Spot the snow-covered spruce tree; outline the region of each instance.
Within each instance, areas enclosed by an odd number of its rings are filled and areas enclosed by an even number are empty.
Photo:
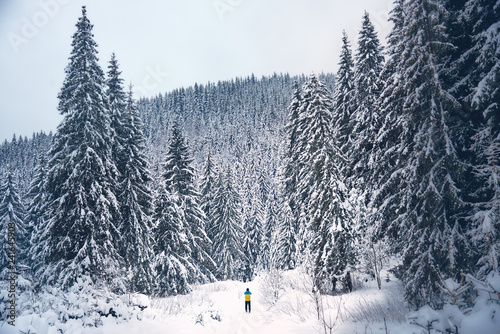
[[[264,222],[262,232],[263,239],[262,242],[260,258],[260,263],[263,268],[267,270],[275,269],[277,266],[277,260],[276,253],[277,255],[276,235],[280,217],[279,209],[280,209],[278,196],[273,188],[269,194],[269,199],[265,208]]]
[[[474,98],[483,94],[479,93],[485,88],[484,83],[488,80],[495,80],[495,67],[498,62],[496,55],[498,42],[497,41],[499,13],[499,6],[498,1],[478,0],[470,0],[461,2],[448,2],[444,4],[450,13],[446,23],[447,27],[448,38],[454,43],[455,47],[449,56],[449,64],[445,69],[447,87],[453,96],[459,100],[463,106],[464,112],[460,117],[470,117],[475,126],[481,117],[475,112],[470,112]],[[488,74],[494,76],[487,79]]]
[[[478,294],[473,311],[483,313],[487,312],[491,315],[490,319],[494,323],[498,321],[498,306],[500,302],[500,274],[498,264],[500,260],[499,252],[500,248],[500,238],[499,234],[500,228],[500,168],[499,164],[500,158],[500,131],[499,127],[500,121],[497,103],[490,100],[491,96],[485,96],[480,102],[490,102],[491,104],[474,103],[473,107],[477,108],[486,107],[487,110],[475,109],[476,113],[483,110],[484,122],[473,139],[473,148],[476,155],[474,170],[477,180],[476,192],[478,199],[473,205],[473,209],[471,217],[472,227],[470,233],[476,252],[477,264],[466,277],[472,283]],[[478,91],[482,90],[491,92],[495,91],[495,87],[484,88],[478,87]],[[495,85],[494,81],[486,81],[486,85]],[[498,90],[498,81],[496,81],[496,90]]]
[[[251,206],[243,225],[245,233],[243,242],[243,246],[247,260],[245,267],[245,275],[244,279],[252,280],[255,272],[258,267],[262,267],[261,258],[263,250],[263,228],[265,216],[264,208],[260,196],[255,196],[255,193],[253,193]],[[253,188],[259,188],[256,183]]]
[[[148,164],[145,154],[145,142],[142,130],[142,122],[136,111],[131,90],[129,90],[126,108],[121,115],[122,133],[128,134],[120,140],[121,152],[117,165],[120,173],[117,187],[117,196],[120,207],[121,217],[119,228],[121,239],[118,249],[127,266],[129,283],[129,291],[139,292],[148,294],[152,292],[154,275],[152,267],[153,256],[152,243],[152,228],[153,196],[150,188],[151,178]],[[112,86],[109,86],[109,92],[113,91]],[[121,85],[116,87],[121,90]]]
[[[107,108],[110,114],[110,128],[112,132],[113,141],[112,152],[113,159],[118,170],[118,179],[120,184],[122,174],[128,159],[129,152],[126,152],[125,143],[131,135],[130,130],[124,123],[125,119],[124,114],[127,107],[127,97],[123,85],[123,80],[121,77],[121,73],[116,55],[112,53],[108,68],[106,84],[106,94],[107,98],[106,103]]]
[[[396,0],[390,15],[389,20],[393,22],[393,28],[388,37],[388,44],[387,51],[388,59],[380,75],[382,84],[381,91],[377,103],[381,126],[374,137],[370,160],[373,161],[371,173],[374,186],[377,191],[372,193],[369,206],[375,209],[370,215],[370,219],[374,225],[374,236],[376,240],[389,236],[393,239],[397,237],[398,227],[403,224],[400,219],[406,207],[404,201],[405,197],[401,193],[408,181],[404,175],[404,166],[403,162],[407,157],[407,151],[408,141],[402,140],[406,125],[409,121],[409,113],[402,113],[405,93],[400,70],[402,62],[401,53],[404,47],[403,42],[403,6],[404,0]],[[396,250],[400,244],[391,242],[392,247]]]
[[[210,255],[211,240],[208,237],[205,230],[206,218],[200,204],[200,194],[196,188],[195,179],[195,172],[192,166],[192,160],[190,152],[181,130],[180,124],[178,120],[173,123],[171,139],[164,165],[164,172],[163,176],[165,184],[165,190],[171,194],[178,201],[176,204],[182,212],[181,216],[184,221],[185,233],[189,243],[190,251],[189,257],[195,271],[190,273],[188,278],[191,283],[206,283],[214,280],[214,276],[215,264]]]
[[[352,129],[348,126],[352,125],[349,120],[355,108],[354,101],[355,94],[354,85],[354,62],[352,56],[351,46],[345,31],[343,31],[342,44],[339,66],[335,88],[334,97],[334,126],[333,130],[338,147],[340,147],[343,153],[347,153],[350,145],[349,138]]]
[[[213,236],[212,255],[217,266],[216,273],[217,278],[221,280],[238,279],[243,275],[242,271],[247,259],[243,247],[243,242],[245,237],[245,233],[243,229],[240,214],[240,204],[239,194],[235,191],[231,169],[227,166],[226,171],[221,171],[219,174],[212,207],[213,211],[213,215],[210,234]]]
[[[210,223],[212,216],[212,212],[211,205],[213,201],[213,197],[215,189],[216,179],[217,175],[217,171],[214,163],[212,155],[211,150],[209,150],[203,168],[201,180],[200,191],[201,195],[200,202],[201,208],[204,212],[206,217],[206,231],[208,236],[211,241],[213,237],[209,234],[210,228]]]
[[[280,222],[277,228],[276,239],[276,264],[279,269],[288,270],[294,269],[297,265],[296,260],[296,253],[297,237],[294,225],[295,220],[291,209],[287,201],[283,201],[280,212]]]
[[[471,219],[470,234],[476,247],[473,256],[469,257],[469,265],[475,269],[478,278],[484,278],[486,268],[492,268],[489,257],[489,236],[494,244],[500,240],[492,234],[488,236],[486,232],[490,230],[491,217],[492,200],[495,196],[494,183],[491,179],[495,174],[495,150],[498,150],[499,120],[499,107],[497,102],[500,97],[500,92],[498,88],[500,63],[499,59],[500,49],[498,41],[500,32],[500,5],[499,1],[469,0],[465,4],[450,2],[445,4],[451,13],[447,27],[448,39],[454,42],[455,48],[450,54],[446,73],[446,88],[460,103],[462,107],[457,114],[464,123],[457,146],[457,151],[470,167],[464,176],[465,181],[462,193],[465,200],[472,205],[470,215]]]
[[[401,79],[399,68],[401,61],[400,53],[402,49],[403,7],[404,0],[396,0],[390,15],[389,20],[393,22],[393,28],[388,37],[387,60],[380,74],[381,92],[376,103],[380,127],[373,137],[373,146],[370,153],[371,168],[370,172],[373,188],[367,199],[367,206],[372,209],[368,212],[367,219],[369,225],[363,228],[363,238],[358,245],[361,263],[367,272],[375,277],[380,289],[382,282],[380,275],[380,270],[387,255],[397,252],[404,243],[393,242],[398,238],[398,229],[402,224],[402,213],[406,208],[402,191],[406,188],[406,183],[411,182],[404,177],[404,161],[407,156],[408,143],[402,140],[402,134],[408,122],[408,114],[402,113],[404,98],[404,90],[401,84]]]
[[[104,73],[97,62],[97,44],[93,39],[92,28],[84,6],[81,15],[76,25],[77,31],[73,36],[72,49],[69,63],[65,70],[66,76],[59,97],[59,111],[64,117],[55,135],[48,157],[47,191],[49,196],[47,231],[42,233],[49,248],[43,256],[43,265],[39,273],[43,283],[69,287],[81,276],[87,276],[95,283],[104,283],[116,291],[126,290],[123,278],[123,260],[118,251],[119,233],[117,223],[119,219],[119,208],[114,192],[117,176],[117,170],[113,160],[112,151],[113,140],[109,113],[106,109],[106,101]]]
[[[258,173],[257,181],[258,185],[258,191],[257,196],[259,196],[262,204],[265,208],[268,204],[269,199],[270,201],[272,189],[271,185],[271,181],[269,178],[268,171],[263,169],[266,166],[261,166],[261,170]],[[264,159],[268,158],[270,151],[261,150],[261,155]]]
[[[1,180],[0,187],[0,229],[1,233],[0,244],[0,273],[2,277],[6,277],[6,272],[15,272],[22,271],[21,265],[26,266],[26,256],[29,245],[29,239],[27,227],[25,223],[26,211],[21,197],[19,196],[17,186],[14,180],[14,176],[12,172],[7,172]],[[9,265],[14,263],[14,269]],[[11,250],[14,244],[14,251]]]
[[[42,153],[39,157],[37,164],[34,171],[34,176],[27,193],[27,199],[29,204],[26,219],[28,229],[31,233],[30,237],[27,263],[31,266],[32,273],[35,273],[39,268],[35,266],[41,264],[37,257],[42,256],[47,249],[47,245],[43,243],[43,240],[47,240],[41,235],[45,230],[46,220],[47,222],[46,207],[48,202],[46,189],[47,173],[47,163],[46,154]]]
[[[476,134],[472,138],[472,148],[475,155],[474,168],[476,179],[474,192],[478,196],[474,203],[472,236],[479,258],[476,275],[477,279],[483,279],[492,271],[498,268],[498,255],[494,250],[500,249],[500,192],[500,107],[498,103],[500,96],[499,84],[500,80],[500,1],[493,2],[472,0],[467,3],[466,10],[466,19],[475,23],[473,34],[474,46],[467,53],[474,61],[474,70],[470,75],[468,81],[475,84],[466,99],[471,105],[472,111],[480,121]]]
[[[352,112],[349,128],[351,132],[350,136],[352,143],[349,153],[351,158],[351,166],[348,171],[354,178],[352,184],[357,185],[359,180],[365,189],[367,184],[368,161],[372,146],[374,135],[378,132],[379,122],[378,111],[376,107],[376,101],[380,93],[380,86],[379,77],[382,70],[384,59],[382,55],[382,49],[373,25],[370,20],[367,12],[364,13],[362,24],[362,28],[359,33],[358,46],[355,57],[354,86],[354,102],[355,108]]]
[[[299,165],[297,146],[297,140],[301,130],[299,126],[299,119],[300,107],[302,99],[302,92],[296,80],[294,83],[294,91],[291,102],[288,108],[288,121],[285,128],[287,139],[285,153],[283,158],[284,164],[282,175],[283,181],[282,199],[283,205],[290,208],[292,216],[289,217],[290,221],[290,226],[293,230],[294,235],[298,235],[299,229],[300,203],[297,203],[297,190]],[[289,264],[297,264],[298,253],[292,254],[287,250],[283,250],[282,254],[287,254],[291,258],[282,260]],[[300,237],[288,241],[293,241],[297,243],[294,245],[290,245],[290,249],[294,249],[298,252],[298,243]]]
[[[349,158],[348,165],[345,170],[346,182],[350,189],[352,201],[358,208],[356,212],[356,221],[360,229],[367,224],[367,217],[369,213],[368,200],[373,189],[370,173],[372,166],[370,158],[374,140],[380,126],[380,117],[376,102],[380,93],[380,84],[379,79],[383,64],[382,48],[372,23],[366,11],[363,16],[362,25],[358,39],[358,47],[355,54],[354,87],[354,105],[348,126],[349,136],[349,149],[345,152]]]
[[[440,78],[444,57],[451,47],[447,42],[444,26],[435,22],[444,22],[443,17],[448,14],[440,1],[419,0],[405,3],[400,72],[401,76],[401,84],[404,89],[403,113],[408,115],[408,122],[402,135],[410,153],[402,163],[404,167],[401,176],[410,180],[402,191],[404,208],[402,208],[399,230],[399,241],[404,243],[403,262],[400,268],[400,276],[404,282],[407,300],[416,308],[426,304],[439,307],[443,301],[442,294],[437,284],[442,278],[459,280],[460,271],[468,271],[466,258],[468,251],[467,240],[464,236],[464,207],[458,186],[463,169],[463,165],[457,155],[455,144],[457,119],[450,116],[460,106],[454,98],[444,90]]]
[[[154,264],[156,271],[154,293],[159,296],[164,296],[189,293],[192,289],[189,285],[189,274],[196,271],[190,259],[190,254],[191,250],[186,233],[188,230],[185,224],[181,209],[177,206],[178,200],[165,189],[163,181],[159,193],[156,199],[154,219],[155,223],[154,237],[155,241],[154,246],[155,255]]]
[[[350,281],[349,269],[355,262],[354,249],[354,231],[346,204],[346,192],[339,166],[343,159],[339,148],[335,145],[331,130],[332,124],[332,98],[326,86],[313,75],[303,88],[304,94],[301,114],[302,118],[303,129],[298,140],[298,150],[303,166],[298,176],[300,181],[298,186],[299,198],[303,199],[301,215],[310,234],[311,239],[307,243],[313,265],[313,274],[315,278],[315,284],[319,291],[335,293],[336,289],[336,284],[338,280]]]

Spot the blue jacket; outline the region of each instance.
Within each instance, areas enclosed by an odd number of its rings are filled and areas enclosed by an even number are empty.
[[[250,301],[250,295],[253,294],[249,291],[245,291],[244,296],[245,294],[245,301]]]

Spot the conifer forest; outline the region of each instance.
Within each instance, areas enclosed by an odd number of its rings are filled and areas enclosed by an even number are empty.
[[[382,269],[400,282],[407,308],[424,333],[461,333],[460,320],[478,310],[500,327],[500,73],[500,0],[395,0],[389,18],[392,29],[384,44],[365,11],[358,36],[343,35],[336,73],[309,73],[298,76],[283,73],[260,77],[250,76],[180,88],[151,97],[137,99],[123,80],[118,55],[113,54],[102,69],[91,23],[84,6],[75,27],[64,80],[58,96],[58,112],[64,117],[54,133],[35,132],[31,138],[16,136],[0,145],[0,274],[6,278],[11,271],[14,252],[19,298],[33,301],[36,297],[68,292],[85,285],[113,295],[137,294],[155,298],[188,295],[199,285],[230,280],[251,283],[261,272],[303,270],[311,278],[313,294],[320,296],[349,295],[359,289],[361,280],[374,281],[380,290],[385,285]],[[9,308],[8,287],[0,286],[0,320],[4,322]],[[35,305],[27,306],[24,312],[39,313]],[[437,326],[432,317],[449,320]]]

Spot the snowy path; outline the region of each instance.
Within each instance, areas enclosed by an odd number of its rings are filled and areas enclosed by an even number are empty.
[[[236,298],[225,300],[218,300],[218,306],[222,309],[226,319],[222,320],[227,323],[224,333],[246,334],[261,333],[259,330],[265,322],[265,314],[263,311],[263,306],[259,302],[260,292],[258,286],[255,282],[245,283],[235,282],[236,294]],[[243,293],[248,287],[252,293],[252,313],[246,313],[244,309],[245,304]]]
[[[261,297],[258,284],[254,282],[247,283],[237,282],[220,282],[210,286],[196,287],[194,293],[198,296],[192,301],[192,305],[187,307],[191,311],[178,316],[166,317],[162,319],[147,319],[154,313],[151,309],[149,315],[141,321],[133,320],[126,324],[112,325],[105,326],[101,332],[96,330],[81,332],[87,334],[93,333],[112,334],[152,333],[197,334],[210,334],[214,333],[233,334],[252,334],[275,333],[275,330],[264,329],[270,322],[264,306],[259,301]],[[208,316],[204,316],[204,325],[196,324],[196,314],[203,310],[217,310],[221,318],[221,322],[213,320]],[[252,313],[245,313],[244,293],[247,287],[252,293]],[[209,289],[222,290],[214,292]],[[196,305],[199,300],[200,305]]]
[[[262,294],[269,289],[259,287],[266,281],[257,277],[255,281],[247,283],[232,281],[218,282],[195,286],[190,294],[151,300],[144,296],[151,304],[144,311],[134,314],[132,319],[118,323],[121,319],[101,317],[102,327],[82,327],[82,322],[70,319],[64,325],[48,326],[49,316],[37,317],[26,316],[18,320],[31,328],[35,328],[37,334],[58,334],[57,326],[64,326],[65,333],[80,334],[141,334],[158,333],[181,334],[272,334],[276,333],[299,334],[308,334],[321,332],[313,305],[307,290],[303,288],[300,273],[292,272],[287,274],[285,290],[276,304],[270,310],[265,301],[270,297]],[[335,311],[340,299],[343,314],[350,317],[347,321],[339,323],[335,330],[339,333],[362,333],[385,334],[385,324],[380,321],[357,319],[353,318],[357,309],[373,304],[376,310],[393,305],[400,295],[400,286],[396,280],[385,284],[382,290],[378,289],[375,282],[366,283],[365,287],[352,293],[338,297],[325,297],[323,301],[326,306],[331,305]],[[391,333],[413,333],[414,328],[404,323],[388,323]],[[244,293],[247,287],[252,293],[252,313],[245,313]],[[19,334],[17,328],[2,326],[0,330],[1,334]],[[137,320],[135,316],[140,316],[142,320]]]

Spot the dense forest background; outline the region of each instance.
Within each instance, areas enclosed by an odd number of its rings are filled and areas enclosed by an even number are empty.
[[[180,89],[154,97],[137,100],[137,111],[144,124],[143,129],[147,155],[152,170],[158,176],[161,172],[161,164],[165,157],[170,139],[170,129],[176,118],[180,119],[193,156],[196,169],[200,174],[205,158],[209,151],[222,163],[230,163],[235,166],[246,166],[245,176],[262,174],[276,183],[280,164],[280,155],[286,144],[284,127],[288,118],[288,106],[291,101],[294,81],[302,84],[307,80],[306,76],[292,76],[284,74],[275,74],[270,77],[257,78],[253,76],[215,83],[202,84]],[[15,177],[20,193],[26,193],[34,174],[40,153],[48,151],[54,134],[41,132],[33,134],[31,138],[14,136],[12,140],[0,144],[0,170],[4,176],[8,170],[16,171]],[[334,74],[322,74],[318,76],[333,92],[334,86]],[[242,176],[241,181],[253,183]],[[266,154],[267,159],[263,159],[261,154]]]

